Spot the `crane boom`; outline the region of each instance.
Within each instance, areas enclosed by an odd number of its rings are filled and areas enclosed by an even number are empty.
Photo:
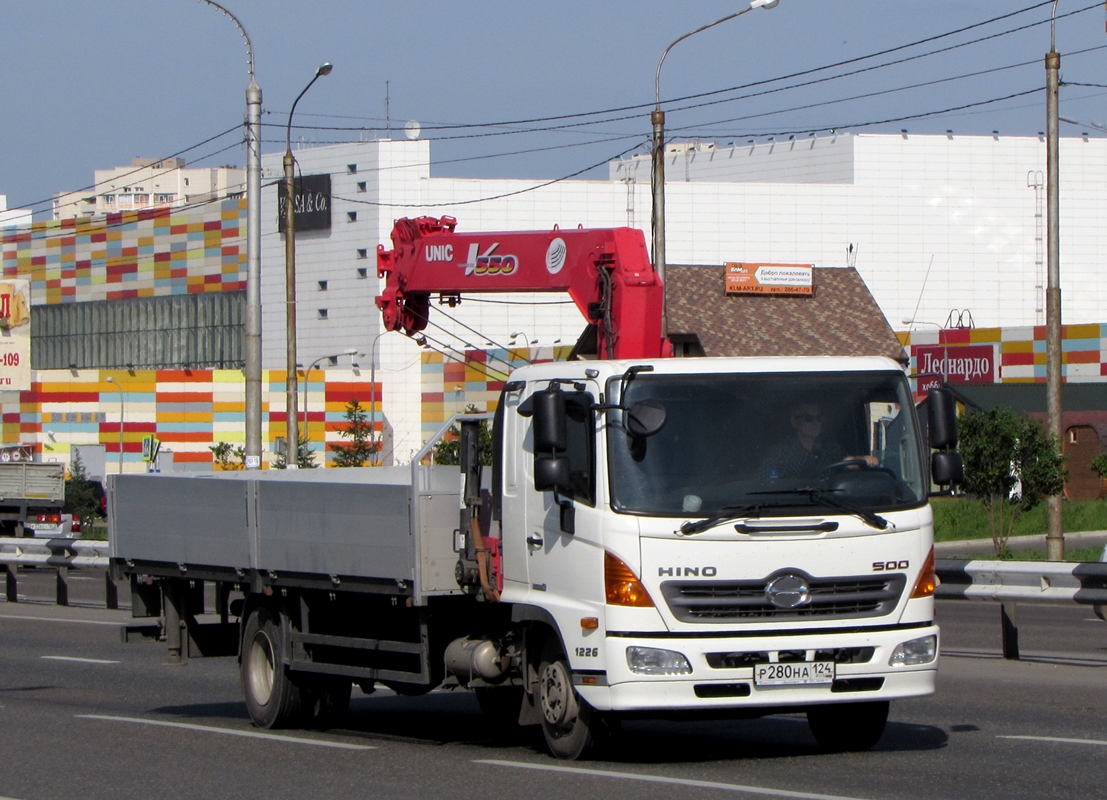
[[[542,292],[568,292],[585,319],[596,326],[599,358],[655,358],[671,355],[671,346],[661,336],[663,284],[651,265],[642,231],[630,228],[592,229],[554,229],[547,231],[457,233],[454,217],[398,219],[391,234],[393,250],[378,246],[378,276],[387,280],[381,295],[376,298],[386,328],[413,336],[427,326],[432,293],[454,304],[465,293]]]

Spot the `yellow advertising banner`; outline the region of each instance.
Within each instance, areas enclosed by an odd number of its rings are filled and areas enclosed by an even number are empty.
[[[770,264],[743,262],[726,262],[725,267],[725,294],[760,294],[813,295],[813,265],[793,264]]]
[[[0,391],[26,391],[31,389],[30,348],[30,282],[26,280],[7,279],[0,281]]]

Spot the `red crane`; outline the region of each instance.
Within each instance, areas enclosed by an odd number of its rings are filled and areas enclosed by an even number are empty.
[[[428,324],[431,294],[438,294],[441,301],[455,306],[463,293],[568,292],[588,322],[596,326],[599,358],[657,358],[671,355],[671,345],[661,337],[663,284],[651,265],[642,231],[630,228],[596,229],[554,229],[547,231],[457,233],[454,217],[397,219],[391,235],[394,250],[378,246],[378,276],[386,279],[386,286],[375,302],[382,312],[385,328],[414,336]]]

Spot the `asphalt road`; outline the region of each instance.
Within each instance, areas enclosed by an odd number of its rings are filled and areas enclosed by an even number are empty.
[[[529,732],[493,730],[466,692],[438,692],[419,698],[402,698],[383,690],[367,697],[356,690],[349,718],[341,728],[324,732],[264,732],[251,727],[241,698],[234,659],[193,660],[184,667],[168,667],[160,644],[121,644],[118,628],[128,614],[84,607],[0,603],[0,799],[156,797],[160,800],[232,795],[279,798],[549,798],[847,797],[852,798],[1078,798],[1103,796],[1107,730],[1107,625],[1082,608],[1024,606],[1019,611],[1023,662],[1004,662],[999,656],[999,610],[991,604],[942,603],[943,657],[936,696],[895,703],[886,735],[871,753],[826,756],[818,751],[802,717],[784,716],[728,723],[625,723],[618,745],[601,760],[566,764],[549,759]],[[71,600],[102,600],[102,581],[72,582]],[[34,594],[41,581],[49,598],[53,586],[46,576],[20,576],[20,590]]]

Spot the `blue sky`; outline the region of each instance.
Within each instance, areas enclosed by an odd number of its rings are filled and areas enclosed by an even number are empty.
[[[395,2],[320,0],[222,0],[241,20],[253,39],[258,80],[264,92],[264,152],[283,150],[283,129],[291,103],[322,61],[334,62],[334,73],[318,81],[297,108],[293,138],[311,143],[386,136],[386,82],[392,135],[399,138],[406,120],[417,119],[431,140],[435,175],[556,179],[627,152],[645,152],[656,62],[674,38],[744,7],[741,3],[566,0],[543,4],[500,0]],[[1032,134],[1045,129],[1043,59],[1049,47],[1051,3],[1029,0],[781,0],[777,9],[752,11],[676,45],[666,61],[660,85],[671,135],[727,142],[828,130]],[[179,153],[192,165],[245,164],[241,133],[247,75],[245,48],[234,25],[202,0],[4,0],[0,40],[0,189],[12,207],[26,207],[91,183],[94,169],[128,164],[133,156],[163,157]],[[1107,85],[1107,13],[1102,2],[1059,0],[1056,37],[1064,82]],[[1062,126],[1062,135],[1107,135],[1093,126],[1107,126],[1107,88],[1071,85],[1062,87],[1061,115],[1080,124]],[[947,36],[951,32],[1013,13],[1007,18]]]

